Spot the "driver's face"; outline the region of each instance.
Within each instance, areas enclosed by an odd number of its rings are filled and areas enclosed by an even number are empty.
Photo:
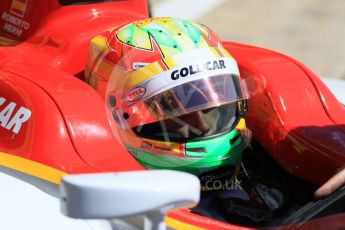
[[[168,131],[173,131],[177,132],[185,138],[194,138],[203,136],[209,131],[212,126],[213,119],[209,116],[206,116],[205,112],[201,111],[197,111],[192,113],[181,116],[180,117],[168,120],[165,121],[165,124]]]
[[[208,137],[213,135],[222,133],[231,129],[236,121],[237,119],[237,103],[230,103],[219,106],[207,108],[175,117],[171,117],[167,119],[163,119],[146,125],[136,127],[134,131],[140,135],[160,140],[164,140],[171,138],[175,141],[185,141],[191,139],[202,137]]]

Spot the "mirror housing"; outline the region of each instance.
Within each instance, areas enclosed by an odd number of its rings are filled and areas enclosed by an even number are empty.
[[[114,173],[100,173],[90,174],[68,175],[63,178],[60,186],[61,204],[61,209],[64,214],[72,218],[89,219],[111,219],[131,216],[148,213],[159,213],[156,215],[161,215],[173,209],[180,208],[186,208],[194,206],[199,202],[200,196],[200,184],[199,180],[196,176],[182,172],[167,170],[147,170],[143,171],[138,171]]]

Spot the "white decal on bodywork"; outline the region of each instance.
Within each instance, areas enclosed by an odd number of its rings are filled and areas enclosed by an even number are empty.
[[[12,102],[11,101],[8,105],[3,108],[0,108],[0,123],[1,127],[3,127],[17,134],[19,133],[22,126],[26,121],[28,121],[31,116],[32,112],[28,109],[24,107],[21,106],[17,112],[12,116],[13,113],[17,105],[16,103]],[[1,97],[0,98],[0,106],[1,106],[5,103],[6,99]]]

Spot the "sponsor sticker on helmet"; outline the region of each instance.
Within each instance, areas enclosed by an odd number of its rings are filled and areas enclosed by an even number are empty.
[[[175,70],[171,73],[171,79],[173,80],[177,80],[181,77],[185,77],[204,71],[211,70],[224,69],[226,68],[224,60],[213,60],[215,61],[210,61],[203,63],[192,65]]]
[[[126,98],[128,102],[133,102],[139,99],[144,95],[146,91],[145,87],[139,86],[140,87],[136,87],[130,90]]]
[[[147,141],[143,141],[141,145],[142,148],[147,149],[151,149],[152,148],[152,144],[151,143]]]
[[[127,99],[125,99],[128,104],[128,106],[137,100],[140,99],[144,101],[152,96],[157,95],[168,89],[173,88],[177,86],[185,83],[218,75],[226,75],[230,77],[233,75],[239,76],[239,73],[236,61],[234,59],[225,57],[220,59],[218,58],[214,60],[203,61],[199,61],[195,63],[191,64],[187,66],[181,65],[176,68],[161,72],[155,75],[148,78],[136,85],[128,94]],[[144,72],[153,72],[151,71],[141,71],[145,74]],[[144,89],[140,88],[143,87]]]
[[[147,65],[151,63],[139,62],[134,62],[133,65],[133,70],[136,70],[146,66]]]

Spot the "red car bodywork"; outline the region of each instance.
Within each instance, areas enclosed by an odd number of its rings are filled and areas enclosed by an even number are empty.
[[[0,97],[5,99],[0,106],[0,126],[0,165],[56,183],[58,179],[50,179],[45,170],[56,170],[62,174],[138,170],[143,169],[127,152],[114,132],[111,116],[100,96],[88,85],[81,80],[86,58],[89,40],[103,30],[113,25],[148,17],[147,1],[142,0],[120,1],[92,4],[63,6],[57,1],[10,0],[0,3]],[[250,96],[247,124],[253,132],[253,136],[283,168],[296,176],[316,184],[321,184],[336,172],[345,163],[345,109],[322,82],[306,67],[291,58],[269,50],[224,41],[225,46],[238,62],[242,78],[246,80]],[[232,229],[243,229],[241,227],[223,223],[193,214],[186,210],[178,210],[167,215],[167,225],[185,227],[192,225],[203,228]],[[11,121],[22,107],[30,111],[30,118],[24,122],[19,121],[23,116],[17,115],[17,123]],[[33,163],[37,170],[28,169],[24,164]]]
[[[286,170],[300,178],[315,184],[322,184],[344,165],[345,159],[345,108],[315,74],[302,64],[291,58],[269,50],[230,43],[224,43],[226,47],[238,62],[242,77],[246,80],[249,92],[251,97],[249,101],[249,111],[247,120],[248,126],[252,131],[254,139],[258,140],[276,161]]]

